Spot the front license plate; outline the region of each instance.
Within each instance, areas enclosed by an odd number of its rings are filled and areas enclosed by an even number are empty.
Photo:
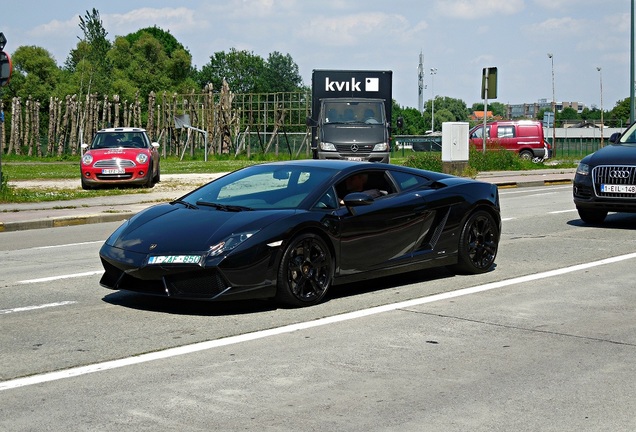
[[[166,256],[150,256],[148,260],[148,265],[167,264],[198,264],[201,259],[201,255],[170,255]]]
[[[125,169],[102,169],[102,174],[125,174]]]
[[[347,160],[352,161],[363,161],[363,158],[361,157],[347,157]]]
[[[601,184],[601,192],[608,193],[621,193],[636,194],[636,185],[621,185],[605,184]]]

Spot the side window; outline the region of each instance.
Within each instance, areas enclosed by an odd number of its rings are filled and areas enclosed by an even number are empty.
[[[514,130],[514,126],[500,126],[498,129],[497,134],[498,138],[511,138],[515,136]]]
[[[426,184],[430,182],[430,180],[422,177],[398,171],[392,171],[391,174],[399,186],[401,190],[405,190],[415,188],[423,184]]]
[[[471,138],[483,138],[483,126],[478,128],[472,133]]]

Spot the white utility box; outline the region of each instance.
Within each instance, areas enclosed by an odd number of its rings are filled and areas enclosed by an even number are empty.
[[[466,122],[442,122],[442,162],[461,162],[469,160],[469,124]]]

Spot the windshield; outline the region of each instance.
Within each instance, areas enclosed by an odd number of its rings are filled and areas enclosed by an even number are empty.
[[[256,165],[232,173],[218,179],[182,198],[181,201],[199,207],[204,207],[220,209],[243,210],[297,208],[310,193],[327,188],[327,180],[338,172],[332,169],[298,166],[272,165]]]
[[[324,118],[324,123],[353,123],[380,124],[384,123],[384,104],[380,101],[325,101],[323,106]]]
[[[636,123],[634,123],[620,138],[619,143],[624,144],[636,144]]]
[[[98,133],[95,137],[91,145],[91,149],[116,148],[120,147],[125,148],[148,148],[149,146],[147,136],[142,132],[115,132],[109,133]]]

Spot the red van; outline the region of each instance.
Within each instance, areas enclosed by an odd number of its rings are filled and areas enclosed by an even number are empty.
[[[498,121],[487,123],[486,126],[487,147],[492,146],[499,146],[518,153],[521,158],[531,160],[537,159],[544,160],[549,158],[551,154],[551,147],[544,137],[544,131],[541,122],[529,120],[520,120],[518,121]],[[484,125],[480,124],[472,128],[469,133],[470,144],[478,149],[483,149]]]

